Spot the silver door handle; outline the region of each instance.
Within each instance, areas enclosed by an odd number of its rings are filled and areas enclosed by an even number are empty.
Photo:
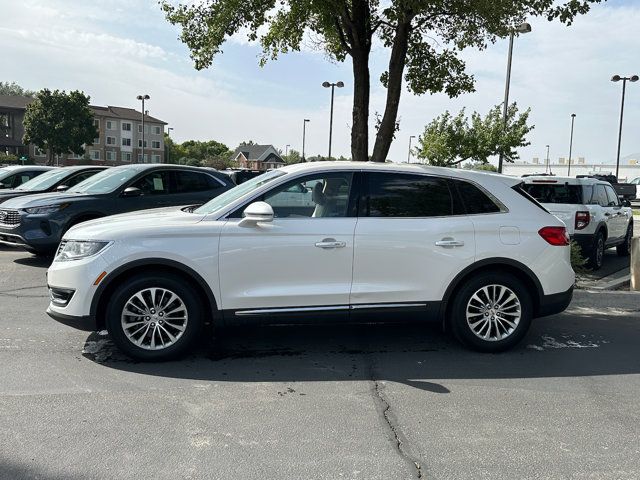
[[[441,241],[436,241],[435,244],[436,246],[445,247],[453,247],[464,246],[464,241],[450,240],[439,240]]]
[[[325,249],[342,248],[346,246],[346,242],[342,241],[337,241],[333,239],[325,239],[322,241],[314,243],[316,247]]]

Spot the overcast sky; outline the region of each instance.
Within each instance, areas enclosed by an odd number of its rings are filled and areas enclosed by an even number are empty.
[[[301,150],[303,117],[311,120],[307,128],[306,156],[328,153],[329,91],[321,87],[322,81],[345,81],[345,88],[336,91],[333,154],[350,156],[349,131],[351,120],[352,82],[350,63],[332,65],[322,53],[309,51],[286,55],[262,68],[258,66],[259,49],[238,38],[229,42],[210,70],[198,72],[194,69],[187,48],[177,39],[179,31],[165,21],[155,0],[103,0],[99,2],[78,0],[0,0],[2,59],[1,81],[15,81],[28,89],[81,89],[91,96],[92,104],[138,107],[135,95],[147,92],[152,98],[147,104],[151,114],[168,122],[177,141],[215,139],[233,148],[243,139]],[[579,19],[571,27],[536,19],[532,20],[533,31],[516,39],[512,72],[511,99],[523,108],[532,107],[531,122],[536,126],[530,137],[531,145],[520,152],[523,160],[545,156],[545,144],[551,145],[551,159],[568,156],[571,113],[576,113],[573,157],[584,156],[590,162],[609,162],[615,159],[621,88],[609,80],[613,74],[640,74],[640,0],[610,0]],[[406,161],[409,135],[419,135],[430,120],[447,109],[455,112],[462,107],[483,112],[502,101],[508,41],[502,41],[484,52],[466,51],[469,71],[477,77],[476,92],[452,100],[443,95],[415,97],[404,91],[400,106],[400,130],[388,156],[395,161]],[[640,153],[640,81],[627,87],[622,155]],[[387,50],[373,51],[371,113],[383,110],[385,92],[377,80],[389,59]]]

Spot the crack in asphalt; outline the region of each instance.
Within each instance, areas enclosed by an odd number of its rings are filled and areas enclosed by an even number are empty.
[[[371,380],[373,385],[372,392],[382,419],[387,426],[395,441],[395,447],[401,457],[415,472],[415,477],[419,479],[423,479],[427,478],[424,469],[421,458],[413,453],[407,439],[401,430],[393,413],[389,402],[383,392],[384,386],[372,376]]]

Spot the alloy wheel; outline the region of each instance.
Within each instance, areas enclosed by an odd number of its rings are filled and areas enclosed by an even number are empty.
[[[471,331],[478,337],[486,341],[498,341],[506,339],[516,330],[521,318],[522,312],[521,302],[513,290],[503,285],[494,284],[484,286],[475,292],[470,298],[466,307],[466,320]]]
[[[121,314],[121,326],[128,340],[138,347],[148,350],[161,350],[175,344],[182,336],[187,328],[188,314],[184,301],[176,294],[170,290],[163,288],[146,288],[136,293],[126,302]]]

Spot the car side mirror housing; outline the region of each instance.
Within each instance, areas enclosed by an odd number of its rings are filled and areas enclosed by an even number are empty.
[[[255,227],[259,223],[265,223],[272,222],[274,218],[274,213],[271,205],[265,202],[253,202],[243,212],[244,216],[238,224],[241,227]]]
[[[136,187],[128,187],[123,191],[122,196],[125,197],[133,197],[142,196],[143,194],[142,190]]]
[[[56,189],[57,192],[63,192],[69,189],[69,186],[67,185],[59,185]]]
[[[627,199],[622,199],[621,202],[622,206],[625,207],[631,207],[631,202]]]

